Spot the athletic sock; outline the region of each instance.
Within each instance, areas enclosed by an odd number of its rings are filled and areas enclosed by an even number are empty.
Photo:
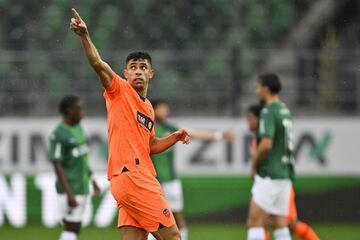
[[[247,240],[264,240],[265,235],[265,231],[263,227],[252,227],[248,229],[247,236]]]
[[[77,234],[73,232],[67,231],[63,231],[60,236],[59,240],[77,240]]]
[[[289,227],[285,227],[283,228],[279,228],[274,230],[274,234],[275,240],[291,240],[291,237],[290,232],[288,228]]]
[[[181,228],[180,230],[181,240],[188,240],[188,229],[186,228]]]
[[[304,240],[320,240],[320,239],[311,227],[305,223],[300,221],[298,221],[295,226],[294,229],[294,234]]]

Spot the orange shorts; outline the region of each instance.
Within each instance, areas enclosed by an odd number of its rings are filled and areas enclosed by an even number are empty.
[[[295,193],[293,187],[290,192],[289,201],[289,214],[287,218],[287,223],[289,224],[294,220],[296,220],[298,216],[297,215],[297,210],[295,200]]]
[[[110,187],[112,194],[117,202],[119,210],[118,225],[119,228],[126,226],[131,226],[144,229],[148,232],[157,232],[160,226],[171,227],[176,223],[172,212],[163,195],[160,184],[152,174],[138,171],[133,173],[129,171],[113,177],[110,183]]]

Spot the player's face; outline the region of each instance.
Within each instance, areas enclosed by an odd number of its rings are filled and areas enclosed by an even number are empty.
[[[127,80],[133,88],[137,91],[142,91],[147,89],[148,84],[150,80],[153,76],[154,72],[148,60],[142,59],[137,59],[135,60],[130,60],[127,65],[125,71],[124,69],[124,74]]]
[[[265,102],[266,95],[267,89],[266,87],[262,85],[258,82],[256,84],[256,94],[260,102],[263,103]]]
[[[255,132],[257,131],[258,125],[258,119],[253,113],[249,112],[248,112],[247,116],[247,120],[250,131]]]
[[[83,117],[83,107],[81,102],[77,102],[79,103],[76,103],[71,109],[70,108],[68,113],[70,118],[71,118],[73,122],[77,124],[78,123],[80,122]]]
[[[156,119],[160,122],[166,121],[167,118],[170,112],[170,109],[168,105],[169,104],[163,103],[159,104],[158,104],[155,110],[155,115]]]

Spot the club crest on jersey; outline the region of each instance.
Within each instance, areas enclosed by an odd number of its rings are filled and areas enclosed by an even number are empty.
[[[144,114],[139,112],[137,112],[137,121],[148,130],[151,132],[153,128],[154,124],[152,120]]]

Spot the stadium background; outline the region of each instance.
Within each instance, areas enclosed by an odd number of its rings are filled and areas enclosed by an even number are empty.
[[[177,149],[177,166],[184,182],[185,212],[190,223],[190,239],[245,239],[244,221],[246,216],[251,184],[249,177],[246,152],[248,141],[244,115],[247,106],[255,101],[254,84],[257,74],[266,71],[277,72],[283,80],[284,86],[282,97],[295,115],[295,124],[299,174],[295,183],[300,218],[314,224],[322,239],[358,239],[360,231],[360,165],[357,151],[360,107],[359,36],[359,2],[354,0],[302,0],[294,1],[280,0],[258,1],[213,0],[209,1],[191,0],[170,2],[163,0],[109,1],[89,0],[70,3],[64,0],[40,1],[0,0],[0,7],[0,181],[0,239],[38,239],[55,238],[60,231],[52,211],[51,184],[51,167],[46,158],[47,136],[57,121],[57,103],[65,93],[79,94],[84,100],[87,117],[84,127],[93,135],[92,163],[101,181],[105,168],[106,140],[105,110],[101,87],[87,63],[78,40],[68,28],[71,7],[75,6],[86,21],[96,45],[103,57],[120,73],[124,63],[124,58],[129,51],[143,49],[151,52],[157,74],[150,86],[150,98],[166,98],[171,104],[173,121],[182,126],[211,130],[226,129],[233,130],[237,138],[233,145],[218,143],[207,146],[196,142],[188,149]],[[106,204],[106,189],[101,198],[94,199],[90,225],[84,231],[81,239],[117,239],[118,233],[111,221],[114,215],[101,215],[101,206],[111,210],[111,202]],[[107,225],[100,221],[105,219],[110,219]]]

